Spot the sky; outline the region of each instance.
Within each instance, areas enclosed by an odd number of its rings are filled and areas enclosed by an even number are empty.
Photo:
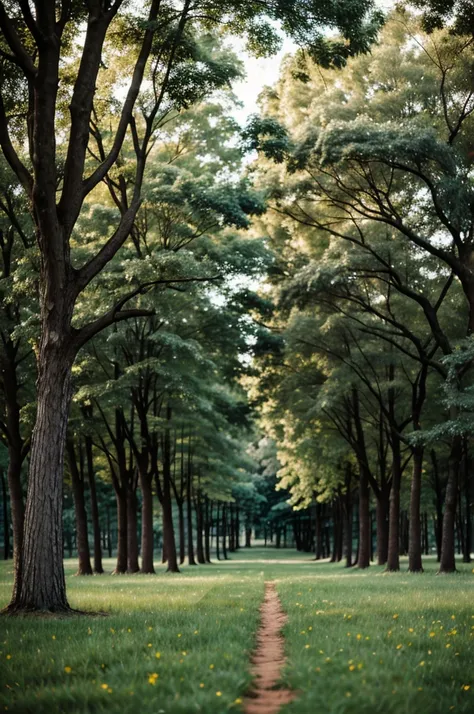
[[[245,49],[245,40],[234,37],[232,43],[232,48],[244,61],[247,77],[237,83],[233,84],[233,90],[239,100],[243,103],[243,107],[232,112],[236,119],[243,126],[250,114],[258,112],[257,100],[259,95],[265,86],[273,86],[278,79],[281,62],[285,55],[292,53],[297,49],[297,45],[288,37],[283,37],[281,51],[272,57],[259,59],[249,56]],[[394,0],[376,0],[376,4],[383,10],[390,10],[394,5]]]
[[[249,56],[245,50],[245,41],[235,38],[232,44],[233,49],[244,61],[247,76],[239,82],[233,84],[233,90],[239,101],[243,103],[243,107],[232,112],[236,119],[241,125],[245,124],[248,116],[258,111],[257,100],[259,95],[265,86],[271,86],[275,84],[278,78],[281,62],[286,55],[295,51],[297,47],[293,41],[285,37],[282,42],[281,50],[275,55],[269,58],[257,58]]]

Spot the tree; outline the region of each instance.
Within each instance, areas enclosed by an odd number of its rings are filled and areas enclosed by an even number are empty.
[[[68,610],[62,565],[61,490],[68,409],[71,395],[71,367],[80,348],[101,329],[130,317],[149,314],[139,304],[139,290],[128,292],[89,324],[76,324],[74,311],[77,301],[131,235],[140,207],[147,159],[159,125],[171,109],[184,107],[235,77],[234,70],[202,54],[193,40],[193,29],[199,26],[212,30],[217,24],[230,31],[248,32],[255,52],[274,51],[278,38],[265,17],[279,21],[288,32],[327,63],[343,63],[349,55],[368,49],[382,19],[370,3],[352,0],[346,9],[337,1],[321,8],[319,2],[239,3],[184,0],[181,5],[152,0],[130,14],[123,0],[97,0],[77,3],[36,0],[35,5],[5,1],[0,4],[3,76],[0,110],[0,141],[4,156],[20,182],[31,206],[40,258],[40,303],[41,337],[38,355],[37,416],[32,441],[22,557],[18,560],[11,610]],[[72,232],[87,198],[103,181],[116,196],[120,214],[99,251],[82,265],[76,261],[71,245]],[[107,65],[113,57],[120,59],[130,86],[122,103],[113,94],[118,81],[108,74]],[[134,155],[127,169],[133,179],[128,185],[121,167],[121,152],[127,134],[132,138]],[[322,25],[338,26],[346,37],[344,42],[326,41],[318,28]],[[85,37],[81,48],[74,41],[85,26]]]
[[[400,335],[412,339],[416,358],[447,374],[440,361],[433,359],[436,352],[449,356],[457,342],[472,331],[474,324],[474,301],[472,265],[472,181],[470,175],[470,135],[474,105],[472,86],[472,41],[445,31],[422,39],[413,38],[408,15],[400,14],[386,27],[383,44],[374,51],[373,57],[354,60],[335,82],[327,73],[322,80],[314,68],[306,72],[307,85],[298,97],[291,89],[298,61],[287,67],[278,93],[267,94],[268,117],[250,124],[247,135],[251,144],[279,161],[288,158],[288,181],[274,193],[276,210],[317,235],[322,232],[353,244],[379,264],[367,264],[362,269],[367,285],[373,279],[386,284],[392,295],[397,292],[413,301],[430,331],[428,346],[416,339],[405,321],[386,314],[382,318]],[[440,572],[454,571],[454,532],[459,470],[462,456],[462,437],[455,433],[452,438],[443,526],[443,543]],[[386,251],[388,241],[409,246],[419,260],[428,261],[445,284],[429,298],[420,290],[421,282],[410,283],[404,278],[405,264],[397,262],[398,252]],[[443,310],[455,296],[459,301],[459,316],[465,322],[458,332]],[[373,300],[366,300],[349,288],[345,297],[382,316]],[[412,72],[423,72],[423,86],[413,93]],[[415,44],[404,49],[401,61],[394,61],[393,51],[399,57],[401,44],[410,36]],[[277,119],[285,121],[291,133],[285,133]],[[325,81],[330,88],[321,98],[321,88]],[[465,379],[466,370],[459,370],[459,380]],[[456,407],[452,407],[450,419],[456,419]],[[357,273],[351,279],[357,288]]]

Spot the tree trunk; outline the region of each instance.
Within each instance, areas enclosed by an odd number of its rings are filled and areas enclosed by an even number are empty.
[[[455,561],[455,521],[458,485],[459,467],[462,455],[462,437],[458,436],[453,436],[452,443],[448,464],[448,480],[446,489],[445,504],[442,529],[441,550],[441,557],[439,571],[442,574],[455,572],[456,568]]]
[[[230,503],[229,506],[229,552],[235,552],[235,528],[234,515],[234,511],[232,503]]]
[[[15,575],[14,582],[13,602],[16,600],[16,589],[20,582],[21,577],[20,573],[24,523],[24,507],[23,492],[21,482],[22,459],[20,453],[15,449],[9,447],[9,460],[7,472],[7,479],[10,498],[10,511],[12,524],[13,542],[13,566]]]
[[[142,497],[142,520],[141,543],[141,573],[155,574],[154,563],[154,542],[153,519],[153,502],[152,483],[150,474],[140,474],[140,485]]]
[[[108,558],[112,558],[113,554],[112,541],[111,524],[110,517],[110,508],[107,504],[106,509],[106,514],[107,522],[106,520],[107,528],[107,538]]]
[[[316,553],[315,554],[316,561],[323,557],[323,544],[322,521],[322,508],[320,503],[317,503],[315,509],[315,527],[316,531],[315,546]]]
[[[415,447],[413,450],[413,465],[411,487],[410,505],[409,562],[408,570],[411,572],[423,572],[422,559],[421,530],[420,510],[421,488],[423,460],[423,447]]]
[[[351,488],[352,474],[352,465],[348,463],[345,470],[345,487],[344,510],[344,556],[346,560],[346,567],[351,567],[352,565],[352,515],[352,492]]]
[[[16,598],[16,589],[20,581],[20,557],[22,549],[24,522],[24,503],[21,479],[22,466],[25,454],[24,445],[21,435],[20,426],[20,406],[18,400],[19,385],[16,364],[15,349],[8,338],[4,349],[11,354],[2,365],[4,371],[2,383],[6,415],[6,423],[8,434],[8,457],[7,480],[10,497],[10,513],[12,525],[13,543],[13,567],[15,575],[15,580],[13,596],[13,602]]]
[[[464,482],[465,509],[466,517],[465,522],[466,528],[465,533],[463,558],[463,562],[467,563],[471,563],[471,515],[470,492],[469,456],[467,439],[465,436],[464,441],[464,456],[463,460]]]
[[[185,559],[185,530],[184,507],[184,503],[180,500],[177,505],[178,505],[178,518],[179,540],[179,562],[181,566],[184,563]]]
[[[204,540],[205,556],[205,560],[207,563],[211,563],[211,535],[212,513],[212,504],[210,504],[207,495],[206,497],[205,520],[205,535]]]
[[[162,444],[163,458],[163,466],[162,470],[163,476],[162,501],[163,523],[163,538],[166,549],[167,568],[167,572],[171,572],[176,573],[180,572],[178,566],[172,512],[171,485],[171,456],[170,425],[172,414],[171,406],[167,406],[166,414],[168,425],[166,426]]]
[[[370,527],[370,495],[369,480],[365,468],[362,468],[359,479],[359,534],[358,553],[357,568],[364,569],[370,566],[370,542],[371,538]]]
[[[251,540],[252,532],[252,528],[247,527],[245,530],[245,546],[246,548],[250,548],[251,546]]]
[[[220,509],[219,502],[217,502],[216,507],[216,520],[215,524],[216,532],[216,559],[220,561],[220,539],[219,541],[220,535],[220,523],[219,519],[220,515],[219,513]]]
[[[99,509],[98,505],[94,469],[93,465],[92,444],[90,437],[86,436],[85,441],[87,468],[89,488],[91,504],[91,512],[93,529],[94,545],[94,567],[93,569],[96,574],[101,574],[104,572],[102,562],[101,529],[100,528]]]
[[[128,552],[127,554],[128,544],[128,527],[127,520],[128,510],[126,493],[122,490],[116,491],[117,517],[117,556],[114,574],[125,574],[127,570]]]
[[[198,493],[196,500],[195,508],[196,512],[196,550],[197,560],[199,564],[205,564],[206,560],[205,561],[203,538],[203,518],[202,503],[200,494]]]
[[[78,569],[76,575],[92,575],[92,569],[88,539],[87,516],[85,505],[84,490],[84,482],[82,478],[77,464],[75,447],[72,439],[67,439],[67,448],[69,464],[72,482],[72,487],[75,513],[78,559]]]
[[[388,555],[389,522],[388,521],[390,492],[387,488],[381,488],[380,491],[379,496],[376,501],[376,517],[377,563],[380,567],[386,564],[388,557]]]
[[[37,416],[32,438],[28,491],[25,514],[23,545],[19,565],[15,572],[15,580],[10,610],[45,610],[58,612],[70,610],[66,595],[63,561],[63,530],[62,526],[64,449],[71,393],[70,381],[73,356],[61,346],[60,334],[46,324],[43,317],[42,336],[38,361],[39,371],[37,386]]]
[[[401,463],[400,439],[394,428],[392,429],[391,440],[393,461],[392,464],[392,485],[390,493],[389,524],[389,545],[386,571],[393,572],[400,570],[399,550],[400,530],[400,494],[402,472]]]
[[[236,531],[235,535],[236,541],[235,546],[238,551],[241,548],[240,535],[240,527],[241,529],[240,520],[240,509],[238,505],[236,507],[236,512],[235,525]]]
[[[190,473],[188,472],[186,495],[187,513],[187,529],[188,551],[188,564],[193,566],[197,565],[194,554],[193,531],[192,504],[192,482]]]
[[[226,508],[226,504],[224,501],[222,511],[222,551],[224,560],[228,560],[227,549],[227,519]]]
[[[135,476],[129,480],[129,486],[127,496],[127,573],[131,574],[139,572],[138,549],[137,518],[137,508],[136,485]]]
[[[3,467],[0,466],[0,474],[2,490],[3,515],[4,537],[4,560],[8,560],[10,556],[9,522],[8,513],[7,490],[5,477]]]

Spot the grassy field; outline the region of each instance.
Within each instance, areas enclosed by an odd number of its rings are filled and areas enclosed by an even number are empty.
[[[474,711],[474,577],[471,566],[460,565],[460,572],[453,576],[436,577],[436,563],[429,561],[425,575],[385,575],[376,566],[365,572],[346,571],[341,566],[314,562],[306,556],[264,548],[242,551],[227,563],[184,569],[182,575],[74,577],[75,562],[66,561],[69,598],[75,608],[109,612],[109,616],[62,619],[0,618],[0,709],[20,714],[93,713],[180,714],[195,712],[214,714],[241,711],[241,700],[250,682],[249,659],[254,643],[265,580],[275,580],[288,620],[284,630],[288,660],[282,680],[299,692],[299,698],[281,710],[286,714],[341,713],[427,714]],[[0,606],[8,602],[11,586],[11,563],[0,563]]]

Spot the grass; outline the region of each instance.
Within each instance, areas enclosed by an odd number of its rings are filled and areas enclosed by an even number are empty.
[[[469,566],[461,566],[458,575],[436,577],[436,563],[429,561],[425,574],[413,576],[405,573],[385,575],[376,566],[367,571],[346,571],[339,565],[312,562],[308,556],[262,548],[242,551],[227,563],[183,569],[183,575],[74,577],[75,562],[66,560],[69,600],[73,607],[110,613],[108,617],[50,618],[4,618],[0,620],[0,709],[20,714],[97,713],[189,714],[195,712],[218,714],[241,711],[241,700],[250,683],[249,658],[254,644],[265,580],[275,580],[288,620],[284,630],[288,660],[283,675],[284,682],[299,692],[299,698],[282,709],[282,714],[338,713],[431,714],[474,711],[474,577]],[[8,602],[11,586],[11,563],[0,564],[0,606]]]

